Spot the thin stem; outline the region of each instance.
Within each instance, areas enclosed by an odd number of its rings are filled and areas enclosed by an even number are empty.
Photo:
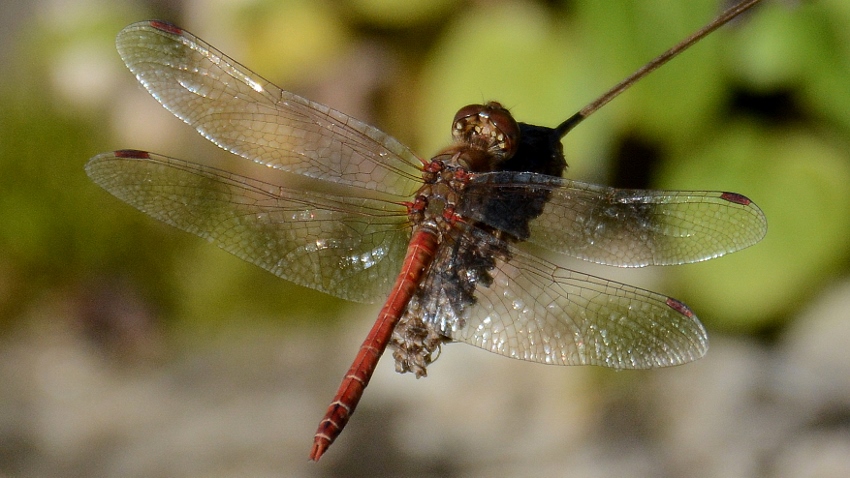
[[[676,56],[712,32],[760,2],[762,0],[745,0],[728,9],[708,24],[654,59],[617,84],[612,88],[559,125],[555,130],[561,138],[568,132],[581,122],[635,83],[663,65]]]

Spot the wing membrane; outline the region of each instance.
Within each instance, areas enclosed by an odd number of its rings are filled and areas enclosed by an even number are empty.
[[[492,249],[509,251],[508,258],[499,258],[488,279],[475,283],[475,301],[457,308],[445,293],[453,289],[441,283],[446,276],[437,269],[428,274],[429,287],[440,285],[441,295],[427,304],[428,317],[447,337],[513,358],[556,365],[596,365],[619,369],[645,369],[683,364],[701,358],[708,349],[707,333],[697,318],[682,302],[653,292],[569,270],[522,252],[482,231],[473,231],[476,240],[492,244]],[[443,248],[436,264],[452,263],[450,248]]]
[[[288,189],[235,173],[141,151],[117,151],[96,156],[86,165],[86,171],[93,181],[120,199],[155,218],[206,239],[233,254],[292,282],[352,301],[369,302],[384,298],[400,268],[410,236],[404,208],[392,203],[367,198],[341,197],[309,191]]]
[[[464,192],[464,201],[459,209],[461,214],[548,249],[601,264],[632,267],[689,263],[710,259],[748,247],[760,241],[766,233],[767,224],[763,212],[750,200],[737,194],[711,191],[664,191],[616,189],[532,173],[499,172],[478,175]],[[518,217],[522,204],[540,203],[532,218]]]
[[[390,136],[360,121],[327,107],[282,90],[195,36],[172,25],[156,21],[133,23],[118,34],[116,42],[120,56],[144,87],[166,108],[212,142],[237,155],[265,165],[323,180],[408,197],[416,191],[421,178],[421,161],[406,147]]]

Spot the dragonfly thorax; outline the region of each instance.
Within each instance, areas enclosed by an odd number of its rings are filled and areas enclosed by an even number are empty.
[[[455,209],[461,197],[462,192],[472,176],[463,168],[455,166],[450,166],[441,160],[435,158],[423,170],[423,185],[416,194],[414,202],[410,205],[408,214],[411,224],[415,227],[427,227],[437,233],[441,233],[450,229],[457,220]]]

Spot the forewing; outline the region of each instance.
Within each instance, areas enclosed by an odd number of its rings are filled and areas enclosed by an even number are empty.
[[[466,188],[460,214],[509,233],[515,237],[554,251],[602,264],[630,267],[691,263],[718,257],[750,246],[761,240],[766,233],[767,223],[764,214],[751,200],[739,194],[711,191],[664,191],[616,189],[532,173],[499,172],[478,175]],[[527,205],[538,202],[536,209]]]
[[[709,348],[707,334],[695,315],[682,302],[656,293],[563,268],[503,244],[492,249],[510,250],[509,257],[497,259],[488,279],[476,282],[473,303],[459,304],[446,294],[453,289],[442,284],[444,275],[432,269],[426,281],[429,290],[435,290],[434,297],[423,307],[429,312],[427,318],[449,338],[513,358],[556,365],[597,365],[617,369],[645,369],[683,364],[701,358]],[[435,264],[444,265],[452,261],[450,248],[443,248]],[[499,241],[481,230],[473,232],[481,243]]]
[[[400,268],[409,238],[404,207],[395,204],[368,198],[342,197],[287,188],[219,169],[140,151],[125,150],[102,154],[91,159],[86,166],[87,173],[93,181],[120,199],[159,220],[204,238],[233,254],[292,282],[352,301],[369,302],[384,298]]]
[[[422,163],[408,148],[379,130],[340,112],[282,90],[193,35],[165,22],[147,21],[129,25],[118,34],[116,44],[121,57],[140,82],[162,105],[205,137],[226,150],[261,164],[323,180],[408,197],[418,189]]]

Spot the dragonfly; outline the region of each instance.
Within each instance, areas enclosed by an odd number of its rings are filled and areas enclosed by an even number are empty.
[[[542,249],[610,266],[633,267],[690,263],[718,257],[756,244],[767,232],[763,212],[745,195],[719,191],[668,191],[617,189],[563,178],[566,164],[561,141],[566,133],[636,81],[759,1],[751,0],[731,8],[688,39],[668,51],[553,129],[519,122],[498,102],[461,107],[451,124],[452,144],[429,159],[421,158],[391,136],[341,112],[281,89],[200,39],[171,23],[155,20],[130,24],[117,35],[117,50],[129,69],[156,100],[210,141],[246,161],[235,167],[186,161],[140,150],[119,150],[94,156],[85,167],[90,178],[116,197],[155,218],[206,239],[233,254],[289,281],[355,302],[385,302],[320,424],[309,457],[317,462],[350,419],[386,347],[392,348],[397,371],[423,377],[445,343],[462,342],[511,358],[556,365],[593,365],[619,369],[646,369],[684,364],[702,357],[708,349],[708,334],[693,311],[677,299],[556,265],[536,252]]]

